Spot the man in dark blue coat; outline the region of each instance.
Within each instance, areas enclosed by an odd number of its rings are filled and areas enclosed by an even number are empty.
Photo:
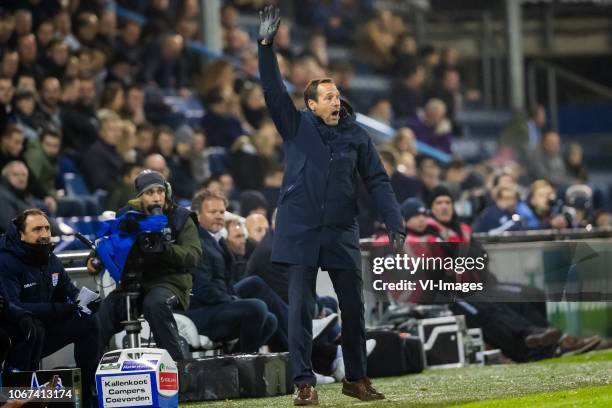
[[[316,382],[311,363],[312,329],[317,271],[320,267],[328,271],[338,297],[343,321],[342,347],[346,370],[342,393],[363,400],[383,399],[383,395],[375,390],[366,376],[366,358],[362,284],[360,267],[359,230],[357,222],[357,183],[360,176],[377,206],[395,243],[401,248],[404,238],[404,229],[398,204],[376,150],[367,133],[355,123],[355,117],[349,105],[341,99],[337,88],[330,78],[313,79],[303,93],[307,108],[301,112],[296,109],[282,82],[272,43],[280,22],[280,11],[268,6],[260,15],[261,21],[258,40],[260,74],[267,106],[273,120],[284,141],[286,164],[284,178],[278,202],[277,229],[274,236],[272,261],[289,264],[289,344],[291,366],[297,390],[293,400],[295,405],[318,405],[318,398],[314,386]]]
[[[7,233],[0,238],[0,277],[10,302],[32,314],[36,329],[29,334],[34,337],[34,351],[30,354],[10,354],[8,361],[13,367],[23,370],[37,370],[40,359],[60,349],[69,344],[74,343],[74,354],[75,360],[83,375],[83,403],[86,408],[93,402],[92,394],[96,367],[97,333],[95,322],[89,316],[81,315],[76,301],[79,291],[74,285],[65,271],[61,262],[52,252],[53,247],[50,241],[50,225],[46,215],[40,209],[28,209],[21,213],[9,226]]]
[[[226,341],[239,338],[241,352],[256,352],[277,332],[277,319],[262,300],[253,298],[240,298],[231,281],[231,267],[233,258],[222,235],[227,200],[224,196],[205,190],[195,196],[192,203],[192,208],[198,215],[199,226],[198,230],[203,253],[201,260],[193,269],[193,297],[187,314],[194,322],[199,332],[216,341]]]

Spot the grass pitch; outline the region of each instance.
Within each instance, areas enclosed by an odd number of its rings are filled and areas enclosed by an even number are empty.
[[[572,357],[552,359],[534,363],[490,366],[472,366],[463,368],[427,370],[421,374],[398,377],[373,379],[375,386],[386,395],[387,400],[369,403],[361,402],[340,394],[341,385],[334,384],[317,387],[321,406],[330,407],[360,406],[367,407],[436,407],[449,406],[480,407],[612,407],[612,349]],[[205,407],[254,407],[271,408],[292,406],[290,395],[281,397],[183,404],[179,406],[188,408]]]

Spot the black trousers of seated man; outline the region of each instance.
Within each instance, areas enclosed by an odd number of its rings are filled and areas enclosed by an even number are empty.
[[[177,298],[170,289],[157,285],[141,295],[138,300],[139,307],[150,326],[157,347],[165,349],[176,362],[188,358],[180,346],[177,324],[173,316],[173,310],[178,306],[179,302]],[[99,345],[98,358],[100,358],[107,347],[112,336],[124,329],[121,323],[127,316],[125,292],[113,291],[102,301],[96,316],[99,329],[100,341]]]
[[[307,384],[316,385],[316,380],[311,359],[312,353],[312,324],[316,301],[316,281],[318,268],[299,265],[289,265],[289,352],[294,384],[299,385]],[[357,269],[353,270],[329,269],[328,272],[338,299],[340,312],[342,317],[342,340],[341,344],[345,366],[346,380],[355,381],[366,377],[366,368],[367,364],[364,311],[361,271]]]
[[[98,335],[97,326],[92,316],[76,316],[68,320],[59,320],[52,322],[43,322],[39,319],[33,318],[36,329],[31,331],[29,339],[25,339],[23,334],[17,326],[11,326],[7,328],[13,344],[6,361],[7,368],[14,368],[24,371],[34,371],[38,369],[40,360],[70,344],[74,344],[74,357],[77,367],[81,369],[82,380],[83,402],[84,407],[95,406],[95,399],[92,392],[95,388],[95,374],[98,362],[97,356],[98,342]]]

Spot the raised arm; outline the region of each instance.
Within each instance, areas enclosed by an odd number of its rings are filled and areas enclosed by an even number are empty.
[[[270,115],[283,139],[289,139],[293,137],[298,127],[300,115],[293,103],[283,83],[275,53],[272,44],[280,23],[280,9],[268,5],[265,9],[259,12],[260,18],[260,23],[258,39],[258,52],[260,76],[266,102]]]

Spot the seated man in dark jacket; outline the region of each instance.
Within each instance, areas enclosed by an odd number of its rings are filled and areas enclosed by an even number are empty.
[[[93,400],[94,379],[96,367],[97,330],[92,318],[81,313],[76,301],[79,292],[70,279],[59,260],[52,252],[50,225],[46,215],[39,209],[28,209],[21,213],[11,224],[7,233],[0,238],[0,275],[10,302],[32,314],[36,328],[30,334],[33,338],[34,349],[32,353],[12,353],[8,359],[9,365],[20,370],[36,370],[41,358],[47,356],[69,344],[74,343],[74,354],[75,360],[83,375],[83,405],[89,407]]]
[[[101,354],[113,335],[122,330],[121,321],[126,320],[125,289],[131,290],[135,279],[139,282],[138,288],[141,292],[136,307],[142,311],[151,328],[156,345],[167,350],[174,360],[178,361],[187,357],[179,345],[179,339],[177,327],[172,311],[179,304],[185,311],[189,304],[189,297],[192,287],[192,278],[189,270],[197,264],[202,254],[198,239],[194,216],[191,212],[174,204],[172,200],[170,185],[160,173],[150,170],[143,170],[134,181],[138,197],[129,201],[127,206],[117,212],[118,216],[130,210],[145,218],[160,212],[167,217],[170,234],[165,233],[161,251],[147,251],[137,242],[131,247],[124,267],[122,277],[129,273],[141,278],[122,281],[118,289],[103,300],[97,315],[97,320],[99,325]],[[90,257],[87,268],[93,273],[97,273]],[[126,234],[135,227],[125,225]]]
[[[241,351],[246,352],[255,352],[270,339],[277,329],[277,320],[273,314],[269,312],[265,303],[258,299],[242,299],[238,297],[231,282],[231,272],[232,256],[221,233],[224,226],[224,215],[227,205],[227,199],[219,194],[204,190],[195,196],[192,203],[192,209],[198,213],[200,243],[205,254],[198,265],[193,269],[194,282],[192,302],[187,314],[194,322],[199,332],[215,341],[223,341],[239,338]]]

